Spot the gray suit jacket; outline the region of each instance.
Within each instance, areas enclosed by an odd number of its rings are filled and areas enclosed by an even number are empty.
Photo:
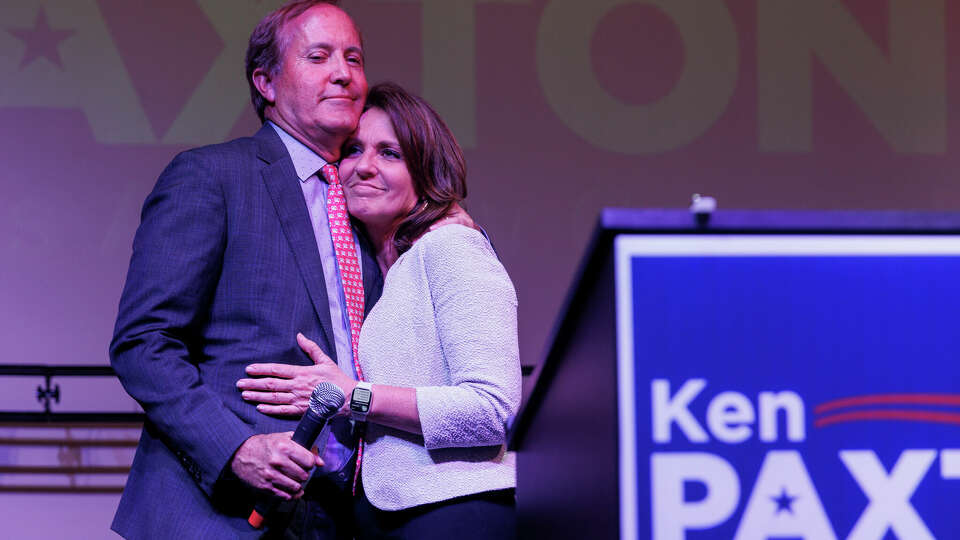
[[[252,493],[229,473],[229,463],[236,449],[253,434],[293,430],[297,420],[268,417],[243,400],[235,386],[249,363],[311,364],[294,339],[297,331],[316,341],[332,359],[336,357],[325,286],[322,267],[308,212],[291,159],[275,131],[266,125],[252,137],[187,151],[177,156],[160,177],[144,205],[110,350],[112,364],[126,390],[142,405],[148,417],[112,529],[130,538],[231,538],[259,536],[245,521],[253,505]],[[376,263],[364,249],[362,262],[368,311],[379,296],[382,281]]]

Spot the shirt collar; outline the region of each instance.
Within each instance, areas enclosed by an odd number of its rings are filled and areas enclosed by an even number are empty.
[[[267,123],[272,126],[281,139],[289,154],[293,163],[295,170],[300,181],[304,182],[320,170],[327,162],[313,151],[273,122],[268,120]]]

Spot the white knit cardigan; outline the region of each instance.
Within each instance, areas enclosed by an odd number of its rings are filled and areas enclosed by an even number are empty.
[[[364,322],[359,341],[359,357],[366,380],[374,384],[415,387],[423,437],[372,423],[368,425],[362,470],[363,487],[372,505],[384,510],[398,510],[470,494],[515,486],[515,456],[505,451],[505,426],[520,405],[521,379],[517,339],[516,292],[506,272],[487,241],[478,231],[458,225],[447,225],[424,235],[388,269],[381,297]]]

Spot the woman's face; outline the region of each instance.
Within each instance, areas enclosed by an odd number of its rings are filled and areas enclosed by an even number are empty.
[[[373,107],[362,114],[357,130],[345,145],[339,169],[349,212],[368,226],[385,227],[400,221],[413,209],[417,202],[414,186],[390,120],[386,113]]]

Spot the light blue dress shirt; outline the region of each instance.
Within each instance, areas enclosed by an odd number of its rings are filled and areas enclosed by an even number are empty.
[[[291,158],[296,171],[308,210],[322,264],[338,364],[340,368],[352,378],[356,379],[352,350],[350,329],[344,292],[329,226],[326,202],[329,186],[318,172],[327,162],[313,151],[274,123],[268,122],[279,135]],[[322,472],[332,472],[340,470],[353,452],[353,446],[349,439],[351,423],[345,419],[337,419],[331,422],[332,426],[323,455],[325,465]],[[362,266],[359,243],[354,235],[358,263]]]

